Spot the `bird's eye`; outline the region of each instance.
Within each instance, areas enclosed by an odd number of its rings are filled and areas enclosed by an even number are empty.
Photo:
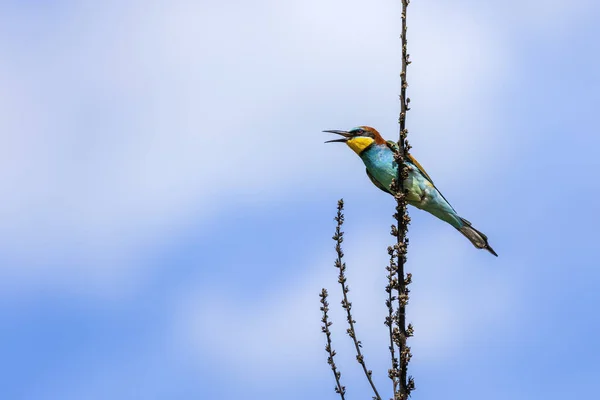
[[[362,129],[358,129],[357,128],[356,133],[361,135],[364,134],[365,131]]]

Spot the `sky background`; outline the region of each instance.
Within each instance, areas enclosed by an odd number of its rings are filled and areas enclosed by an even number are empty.
[[[334,345],[349,399],[370,398],[369,388],[354,357],[340,309],[332,237],[337,199],[346,199],[345,251],[358,334],[381,393],[390,396],[384,298],[386,252],[395,201],[371,185],[358,158],[344,145],[327,144],[324,129],[349,129],[358,125],[373,125],[389,140],[397,137],[400,54],[400,1],[381,0],[199,1],[3,1],[0,8],[0,399],[337,399],[320,332],[319,291],[326,286],[331,293]],[[456,209],[487,235],[499,258],[477,250],[451,227],[413,208],[407,269],[414,274],[408,318],[415,326],[410,371],[417,381],[413,399],[592,399],[597,397],[600,350],[598,233],[600,185],[596,175],[600,166],[597,106],[600,102],[600,5],[595,0],[506,0],[502,2],[414,0],[409,9],[409,138],[415,155]]]

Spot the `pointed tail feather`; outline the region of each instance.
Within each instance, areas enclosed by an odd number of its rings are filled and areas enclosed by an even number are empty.
[[[466,238],[470,240],[473,245],[477,248],[482,249],[486,249],[492,254],[497,257],[497,253],[489,246],[487,236],[481,232],[472,227],[470,222],[463,218],[460,218],[464,225],[464,226],[458,229]]]

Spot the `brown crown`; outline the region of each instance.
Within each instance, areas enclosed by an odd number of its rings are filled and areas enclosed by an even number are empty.
[[[361,126],[360,128],[372,134],[377,144],[386,144],[386,142],[379,133],[376,129],[368,126]]]

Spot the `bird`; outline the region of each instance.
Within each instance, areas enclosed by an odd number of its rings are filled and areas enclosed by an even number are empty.
[[[436,187],[431,178],[420,164],[411,154],[407,153],[404,163],[408,168],[408,176],[404,181],[404,186],[407,190],[407,203],[415,207],[423,210],[446,222],[455,228],[461,233],[478,249],[485,249],[495,256],[498,256],[489,244],[487,236],[473,227],[471,222],[460,216]],[[325,143],[344,143],[360,157],[365,165],[367,175],[374,185],[383,191],[392,195],[394,194],[390,188],[393,179],[398,177],[398,167],[393,154],[399,150],[397,142],[384,140],[377,130],[368,126],[359,126],[348,131],[340,130],[325,130],[325,132],[339,135],[343,138],[325,141]]]

